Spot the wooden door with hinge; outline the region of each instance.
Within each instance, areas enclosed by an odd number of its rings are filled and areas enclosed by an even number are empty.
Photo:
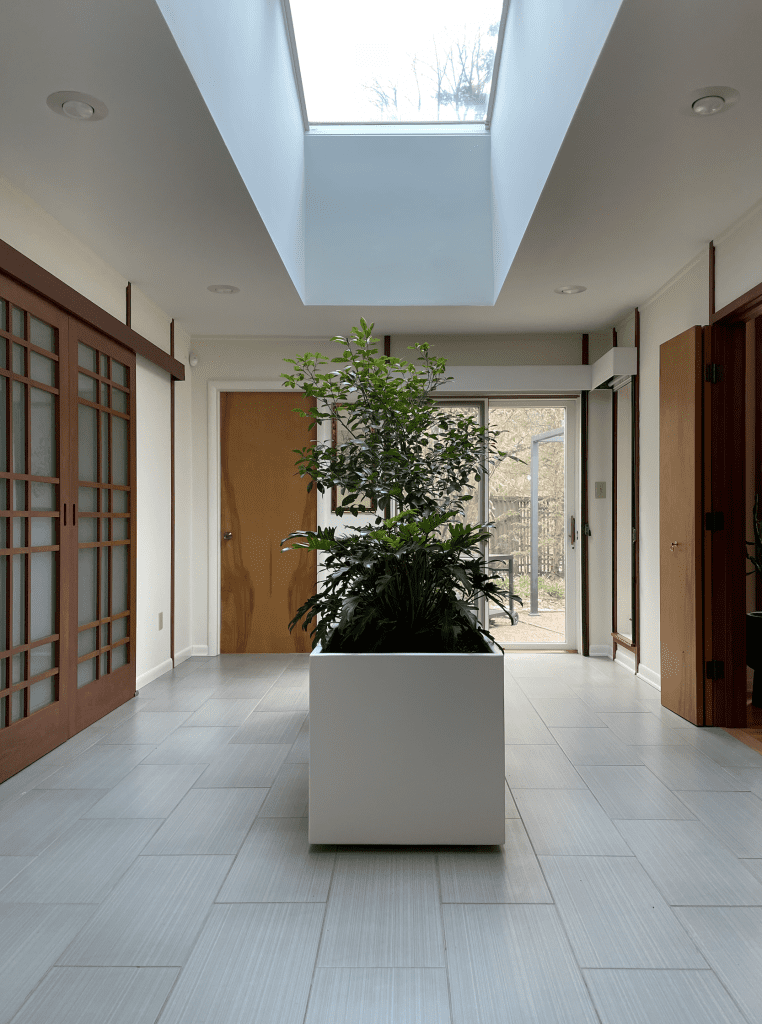
[[[295,450],[316,439],[316,430],[307,431],[307,420],[294,411],[297,407],[307,412],[312,402],[304,396],[279,392],[227,392],[220,395],[221,474],[221,611],[220,652],[225,653],[304,653],[312,649],[309,634],[298,625],[290,634],[287,626],[299,607],[315,592],[317,577],[316,553],[281,550],[281,540],[295,530],[315,530],[317,521],[316,491],[307,492],[307,483],[295,472]]]
[[[702,397],[703,375],[702,328],[697,326],[663,344],[660,350],[660,598],[661,668],[661,704],[695,725],[704,725],[703,606],[702,543],[703,538],[702,451]]]

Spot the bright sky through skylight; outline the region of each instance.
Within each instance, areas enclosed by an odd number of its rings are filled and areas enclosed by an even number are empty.
[[[383,3],[371,3],[366,0],[291,0],[291,10],[309,122],[370,122],[483,121],[487,110],[503,0],[387,0]]]

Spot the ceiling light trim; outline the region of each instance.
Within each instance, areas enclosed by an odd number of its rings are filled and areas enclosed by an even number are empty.
[[[108,109],[105,103],[93,96],[81,92],[71,91],[58,91],[49,95],[46,100],[47,106],[55,113],[63,117],[68,121],[83,124],[87,124],[102,120],[108,115]],[[67,113],[63,108],[64,104],[71,102],[82,103],[92,108],[93,113],[90,117],[80,118]]]

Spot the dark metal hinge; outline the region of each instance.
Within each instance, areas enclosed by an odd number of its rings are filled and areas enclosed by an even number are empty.
[[[724,529],[724,513],[721,511],[713,511],[711,512],[707,512],[705,518],[705,529],[708,531],[715,532]]]
[[[718,680],[724,678],[724,661],[718,660],[706,661],[706,675],[708,679]]]
[[[705,369],[705,378],[706,382],[714,384],[722,380],[723,376],[723,366],[719,364],[712,364],[706,364]]]

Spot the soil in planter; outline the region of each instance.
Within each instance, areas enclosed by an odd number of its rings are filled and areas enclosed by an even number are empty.
[[[381,635],[368,631],[360,637],[354,637],[350,640],[335,629],[324,649],[328,653],[491,653],[491,649],[482,634],[475,631],[463,632],[456,639],[454,644],[444,645],[440,633],[415,633],[399,630]]]

